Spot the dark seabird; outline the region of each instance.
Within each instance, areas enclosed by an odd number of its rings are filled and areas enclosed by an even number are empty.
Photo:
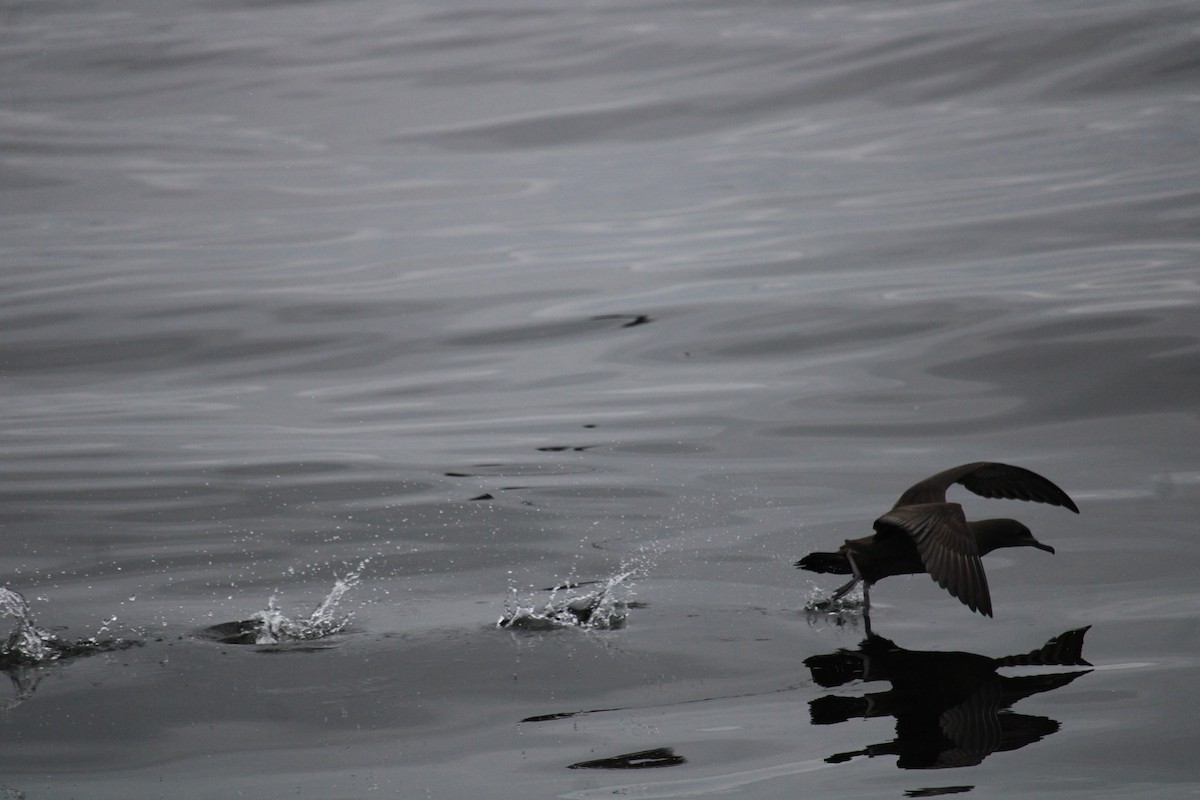
[[[973,610],[992,617],[991,599],[980,557],[998,548],[1028,546],[1054,553],[1054,548],[1037,541],[1027,527],[1013,519],[967,520],[960,505],[946,500],[946,491],[957,482],[979,496],[1039,502],[1064,507],[1078,514],[1078,507],[1064,491],[1044,477],[1023,468],[992,462],[975,462],[951,468],[920,481],[903,493],[892,509],[874,522],[875,535],[847,541],[835,552],[813,552],[796,563],[797,567],[814,572],[850,575],[854,578],[835,592],[833,600],[842,597],[862,581],[864,585],[864,606],[869,612],[869,587],[884,577],[927,572],[934,581]]]

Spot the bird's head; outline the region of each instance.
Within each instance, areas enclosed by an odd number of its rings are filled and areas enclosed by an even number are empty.
[[[989,519],[985,520],[972,521],[970,525],[975,536],[980,556],[998,548],[1026,546],[1033,547],[1054,554],[1054,548],[1037,540],[1026,526],[1016,520],[1008,519]]]

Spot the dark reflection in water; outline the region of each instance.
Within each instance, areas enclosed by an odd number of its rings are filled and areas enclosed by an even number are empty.
[[[896,735],[893,741],[868,745],[858,750],[835,753],[823,759],[827,764],[840,764],[861,756],[895,755],[900,769],[939,769],[980,765],[992,753],[1019,749],[1059,731],[1060,723],[1047,717],[1014,713],[1010,708],[1026,697],[1063,688],[1091,671],[1091,664],[1082,657],[1083,642],[1090,626],[1064,632],[1029,652],[997,658],[975,653],[907,650],[880,636],[869,633],[855,650],[845,649],[811,656],[803,661],[817,685],[828,689],[854,682],[886,681],[891,684],[890,690],[854,696],[824,695],[809,702],[812,725],[832,725],[856,718],[895,717]],[[543,714],[524,718],[520,723],[546,723],[589,715],[623,711],[654,711],[795,691],[799,684],[766,692],[701,697],[664,704],[600,708]],[[688,761],[668,746],[569,764],[571,769],[633,769],[679,765]],[[912,789],[905,796],[922,797],[971,791],[972,786],[953,785]],[[1023,668],[1030,674],[1001,675],[1001,668]],[[1036,667],[1086,667],[1078,670],[1037,671]]]
[[[906,791],[904,796],[910,798],[939,796],[962,793],[971,791],[974,787],[972,786],[948,786],[946,787],[936,787],[924,788]]]
[[[998,658],[964,652],[909,651],[878,635],[869,635],[856,649],[812,656],[805,660],[815,682],[826,688],[844,685],[853,680],[890,682],[891,690],[854,697],[827,695],[810,702],[812,724],[829,725],[860,718],[891,716],[896,718],[896,738],[890,742],[869,745],[860,750],[830,755],[825,761],[836,764],[860,756],[896,755],[899,769],[926,769],[975,766],[994,752],[1019,749],[1058,731],[1060,723],[1050,718],[1012,713],[1009,708],[1026,697],[1064,687],[1091,670],[1004,677],[996,671],[1002,667],[1031,666],[1092,666],[1081,656],[1086,627],[1064,633],[1029,653]]]
[[[640,769],[677,766],[687,763],[687,759],[676,754],[671,747],[663,747],[624,754],[607,758],[585,761],[569,765],[568,769]]]
[[[621,327],[626,328],[634,327],[648,323],[652,321],[651,317],[645,314],[606,314],[593,316],[591,319],[595,321],[605,321],[609,320],[624,321]]]

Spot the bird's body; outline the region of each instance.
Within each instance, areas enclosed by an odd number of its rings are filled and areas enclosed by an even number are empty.
[[[847,541],[835,552],[813,552],[796,563],[796,567],[816,572],[854,575],[853,579],[835,593],[835,598],[846,594],[860,581],[864,583],[864,594],[869,609],[869,587],[883,578],[895,575],[927,573],[941,586],[973,610],[992,616],[991,598],[980,557],[1001,547],[1030,546],[1053,553],[1054,549],[1037,541],[1026,526],[1012,519],[966,520],[961,505],[946,501],[946,492],[955,482],[984,497],[1017,499],[1058,505],[1078,513],[1078,508],[1066,493],[1044,477],[1023,468],[992,462],[974,462],[949,469],[924,479],[905,491],[892,509],[874,522],[875,535]]]

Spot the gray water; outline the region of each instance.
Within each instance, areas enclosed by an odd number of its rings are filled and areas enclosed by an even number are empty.
[[[903,797],[964,790],[974,797],[1180,797],[1200,794],[1194,750],[1200,639],[1196,509],[1200,494],[1200,7],[1176,2],[510,2],[9,0],[0,12],[0,585],[27,598],[37,629],[68,642],[140,642],[9,671],[14,690],[0,712],[0,796],[11,798]],[[892,578],[873,590],[872,630],[908,652],[1017,656],[1087,626],[1080,666],[1007,667],[957,707],[922,696],[898,723],[883,682],[865,673],[825,688],[805,661],[860,647],[862,615],[805,613],[841,581],[792,569],[795,558],[862,534],[911,482],[952,465],[982,459],[1022,464],[1064,487],[1082,512],[953,494],[971,516],[1017,516],[1058,551],[1008,550],[986,559],[996,618],[976,616],[924,577]],[[257,646],[220,643],[204,629],[273,613],[302,621],[340,586],[335,623],[311,640]],[[608,586],[612,625],[496,627],[499,618]],[[929,764],[888,744],[925,725],[958,747]],[[844,722],[813,718],[828,707],[848,711]]]

